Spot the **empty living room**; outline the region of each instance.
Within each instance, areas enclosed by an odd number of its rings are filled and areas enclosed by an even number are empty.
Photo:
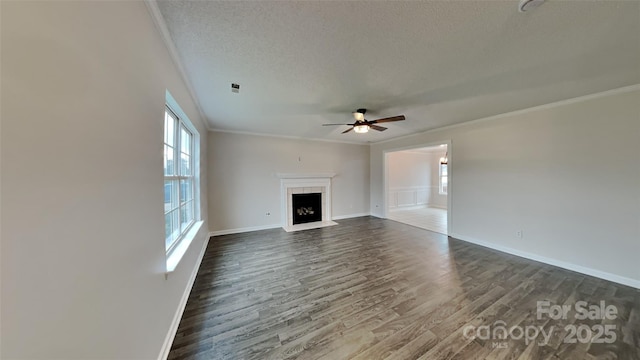
[[[351,1],[77,0],[1,0],[0,5],[0,358],[85,360],[392,359],[640,360],[640,0]]]

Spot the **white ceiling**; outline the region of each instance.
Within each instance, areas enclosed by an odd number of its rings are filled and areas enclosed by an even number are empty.
[[[211,129],[358,142],[375,142],[416,132],[640,83],[640,1],[569,1],[549,0],[532,12],[518,13],[516,1],[436,1],[408,2],[308,1],[260,2],[180,1],[157,1],[197,97]],[[405,114],[408,120],[389,124],[386,132],[340,134],[347,126],[324,127],[320,124],[354,122],[351,112],[360,107],[368,108],[367,119]],[[231,93],[231,82],[241,84],[240,94]]]

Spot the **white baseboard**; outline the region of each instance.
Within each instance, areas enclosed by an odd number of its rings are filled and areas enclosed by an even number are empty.
[[[428,207],[433,208],[435,208],[447,210],[447,206],[445,204],[444,206],[442,205],[432,204],[428,204]]]
[[[209,237],[207,237],[204,242],[199,254],[197,261],[193,269],[178,306],[166,337],[163,344],[158,360],[167,360],[171,347],[179,326],[183,313],[185,309],[190,292],[194,284],[196,276],[202,261],[209,241]]]
[[[277,228],[281,228],[283,224],[270,224],[272,225],[267,225],[248,227],[229,229],[224,230],[220,230],[209,232],[209,237],[214,236],[226,235],[231,234],[241,233],[253,231],[272,229]]]
[[[367,212],[368,213],[359,213],[343,215],[335,216],[332,217],[332,220],[339,220],[351,218],[367,216],[370,216],[371,214]]]
[[[640,289],[640,280],[626,277],[586,267],[539,255],[484,241],[458,234],[453,233],[448,235],[457,239],[485,247],[502,252],[528,259],[555,266],[580,273],[632,287]]]
[[[423,209],[428,207],[427,204],[420,204],[416,205],[398,206],[397,207],[389,208],[390,213],[391,212],[395,211],[408,210],[414,210]]]
[[[224,235],[241,233],[253,231],[265,230],[269,229],[282,228],[282,224],[270,224],[272,225],[267,225],[248,227],[230,229],[213,231],[209,232],[209,237],[216,236]],[[368,216],[371,214],[369,213],[355,213],[357,214],[352,214],[336,216],[332,216],[332,220],[338,220],[357,217]]]

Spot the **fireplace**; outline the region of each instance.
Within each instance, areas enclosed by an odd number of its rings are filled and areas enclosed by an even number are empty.
[[[305,194],[292,194],[292,203],[293,225],[318,221],[322,221],[322,193],[307,193]]]
[[[281,179],[281,200],[282,226],[285,231],[295,231],[335,225],[338,223],[332,221],[331,194],[331,179],[336,173],[278,173],[275,175]],[[295,203],[294,209],[294,197],[306,201],[312,198],[315,203],[308,205]]]

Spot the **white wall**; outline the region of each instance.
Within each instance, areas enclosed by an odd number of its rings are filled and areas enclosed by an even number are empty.
[[[163,120],[165,89],[169,90],[203,135],[201,168],[206,175],[206,131],[200,122],[198,113],[143,2],[4,2],[1,11],[2,76],[1,81],[2,104],[1,163],[2,176],[1,259],[2,285],[1,320],[2,358],[127,359],[157,359],[206,236],[206,224],[175,271],[165,281],[162,156]],[[202,181],[203,216],[206,221],[206,179]]]
[[[281,207],[280,180],[275,173],[302,173],[333,172],[337,174],[332,180],[332,216],[336,217],[369,213],[369,145],[362,145],[293,139],[218,132],[209,132],[208,141],[208,154],[209,222],[211,231],[216,231],[281,225]]]
[[[430,168],[431,156],[429,153],[425,153],[410,151],[400,151],[389,153],[388,157],[389,187],[404,187],[427,186],[431,186],[431,166]]]
[[[640,245],[640,92],[636,87],[602,95],[505,115],[491,120],[475,122],[377,144],[371,145],[371,211],[380,216],[383,203],[383,151],[451,140],[452,145],[449,151],[450,165],[451,227],[453,236],[586,271],[640,287],[640,273],[637,262]],[[515,237],[518,230],[523,230],[523,240]]]
[[[390,209],[415,206],[425,206],[429,203],[430,199],[432,183],[431,168],[430,164],[431,160],[431,154],[412,151],[399,151],[390,153],[387,158],[388,170],[388,200],[387,205]]]

